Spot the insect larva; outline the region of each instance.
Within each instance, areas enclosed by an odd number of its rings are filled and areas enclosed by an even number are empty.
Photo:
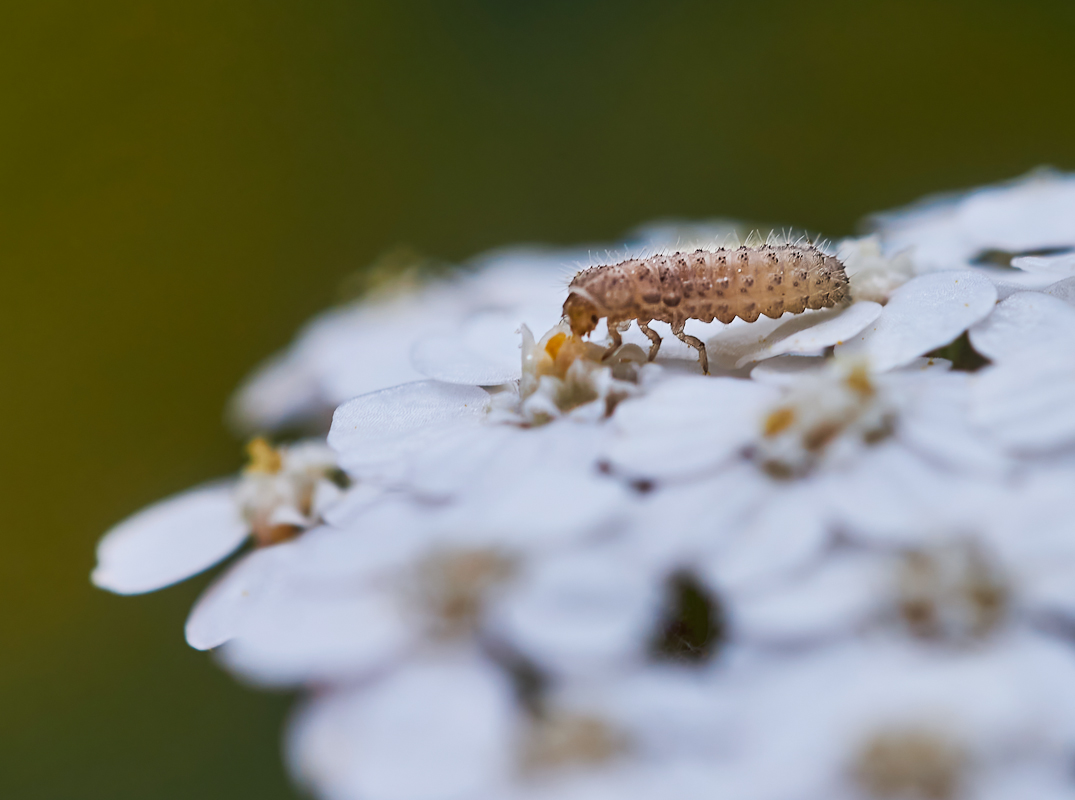
[[[810,245],[783,244],[677,253],[627,260],[617,264],[591,267],[578,273],[571,282],[562,311],[574,335],[583,336],[593,331],[601,318],[607,318],[612,351],[623,343],[620,334],[634,320],[651,342],[649,359],[654,360],[662,340],[647,324],[654,320],[669,323],[675,336],[698,351],[703,372],[708,373],[708,361],[704,343],[683,331],[687,320],[731,322],[736,316],[753,323],[762,314],[776,319],[786,312],[794,313],[835,306],[848,297],[848,281],[842,262]]]

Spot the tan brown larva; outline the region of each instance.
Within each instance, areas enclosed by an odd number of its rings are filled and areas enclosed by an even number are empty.
[[[661,343],[659,335],[647,326],[653,320],[669,323],[675,336],[698,351],[703,372],[708,373],[708,361],[704,343],[683,331],[687,320],[731,322],[736,316],[753,323],[762,314],[774,319],[786,312],[794,313],[835,306],[848,298],[848,281],[842,262],[810,245],[786,244],[697,251],[630,259],[614,265],[595,266],[578,273],[571,282],[563,313],[576,337],[592,332],[601,318],[607,318],[612,351],[623,343],[620,334],[634,320],[651,342],[649,359],[654,360]]]

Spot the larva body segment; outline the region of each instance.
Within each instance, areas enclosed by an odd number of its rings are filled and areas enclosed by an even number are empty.
[[[655,319],[670,324],[675,335],[698,350],[703,371],[708,372],[704,344],[682,331],[688,319],[729,323],[737,316],[750,323],[763,314],[774,319],[786,312],[794,313],[835,306],[848,298],[848,281],[842,262],[811,245],[783,244],[675,253],[627,260],[617,264],[591,267],[577,274],[570,284],[563,310],[574,334],[580,337],[594,330],[600,318],[607,318],[614,348],[620,344],[619,332],[633,320],[651,340],[650,360],[656,356],[661,340],[647,325]]]

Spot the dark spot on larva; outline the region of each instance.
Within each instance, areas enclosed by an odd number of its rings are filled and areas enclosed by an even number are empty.
[[[680,296],[674,296],[665,297],[663,301],[666,306],[674,308],[680,304],[682,299]]]
[[[742,284],[748,288],[753,286],[755,281],[753,276],[748,275],[743,277]]]
[[[655,292],[642,295],[642,299],[645,303],[650,304],[655,304],[659,302],[661,298],[661,294]]]

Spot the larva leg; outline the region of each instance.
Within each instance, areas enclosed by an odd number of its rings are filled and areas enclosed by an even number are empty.
[[[696,337],[689,335],[684,332],[684,326],[681,324],[677,326],[673,326],[673,334],[682,341],[697,350],[699,355],[699,361],[702,368],[703,374],[709,375],[708,366],[708,359],[705,345]]]
[[[648,359],[650,361],[654,360],[659,350],[662,341],[659,335],[648,326],[648,322],[640,321],[637,323],[639,328],[647,337],[651,343]]]
[[[608,333],[611,340],[611,343],[602,356],[602,360],[610,358],[622,345],[622,337],[617,325],[613,324],[608,324]]]

